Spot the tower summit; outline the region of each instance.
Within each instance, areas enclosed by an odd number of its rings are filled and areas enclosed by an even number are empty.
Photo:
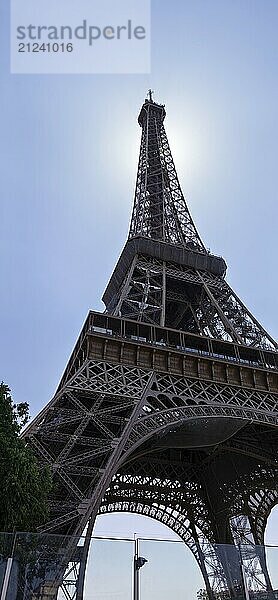
[[[151,89],[141,109],[138,119],[142,132],[134,201],[128,239],[105,292],[103,298],[108,313],[118,316],[124,316],[140,321],[144,321],[227,341],[232,341],[250,346],[273,349],[278,347],[275,342],[251,314],[225,281],[226,264],[223,259],[207,251],[198,233],[191,216],[179,183],[164,125],[166,113],[164,105],[153,102]]]
[[[49,518],[39,531],[61,535],[61,545],[55,562],[48,566],[44,556],[41,561],[45,570],[40,589],[40,598],[56,599],[62,576],[67,587],[67,597],[82,599],[87,557],[94,523],[98,514],[123,511],[145,514],[166,524],[176,532],[190,548],[199,564],[210,600],[223,593],[227,599],[243,595],[242,571],[234,556],[229,558],[223,544],[233,548],[244,545],[243,559],[249,572],[250,591],[272,592],[263,549],[257,550],[256,545],[263,545],[266,522],[272,508],[278,501],[277,479],[278,423],[278,361],[277,344],[245,306],[225,280],[226,261],[207,252],[192,220],[179,183],[164,126],[165,106],[154,102],[151,89],[140,111],[138,120],[142,133],[134,202],[128,238],[103,296],[106,309],[104,313],[90,311],[54,397],[23,433],[43,464],[48,464],[52,470],[55,484],[52,492]],[[86,542],[81,548],[77,543],[78,538],[86,528]],[[76,576],[69,596],[68,572],[72,581],[73,563]]]
[[[153,102],[151,89],[142,107],[138,119],[139,124],[142,129],[142,135],[134,204],[129,234],[129,238],[140,236],[146,237],[163,242],[202,251],[206,250],[198,234],[187,207],[177,176],[171,152],[164,127],[164,120],[166,115],[165,106]]]

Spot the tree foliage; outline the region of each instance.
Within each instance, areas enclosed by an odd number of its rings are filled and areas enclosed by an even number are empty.
[[[0,387],[0,531],[34,531],[36,527],[45,521],[48,511],[48,497],[51,487],[51,476],[48,468],[40,468],[35,456],[25,440],[19,437],[22,429],[29,419],[29,407],[27,403],[14,404],[8,386],[2,383]]]

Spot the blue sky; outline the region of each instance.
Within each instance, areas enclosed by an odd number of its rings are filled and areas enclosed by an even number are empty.
[[[137,115],[148,88],[155,89],[155,100],[166,104],[167,114],[165,123],[181,183],[197,226],[207,246],[213,251],[224,256],[228,263],[228,280],[247,305],[274,337],[278,334],[277,299],[277,236],[278,64],[278,0],[152,0],[152,71],[150,75],[52,75],[10,75],[9,70],[9,2],[2,0],[0,7],[0,99],[1,151],[0,264],[1,285],[0,305],[0,377],[11,386],[16,401],[29,401],[32,416],[47,402],[54,392],[83,322],[89,309],[102,310],[101,296],[127,235],[133,197],[140,137]]]

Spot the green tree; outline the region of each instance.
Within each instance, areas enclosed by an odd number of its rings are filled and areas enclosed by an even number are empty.
[[[0,386],[0,531],[10,532],[15,531],[34,531],[36,527],[45,521],[48,511],[48,497],[51,487],[51,477],[50,470],[46,467],[40,468],[36,458],[24,439],[20,438],[20,432],[29,419],[29,407],[27,403],[14,404],[8,386],[3,383]]]

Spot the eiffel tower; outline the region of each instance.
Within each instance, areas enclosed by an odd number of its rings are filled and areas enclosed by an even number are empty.
[[[50,466],[55,481],[50,504],[51,509],[48,521],[38,530],[44,534],[59,534],[64,541],[59,564],[48,568],[39,598],[56,598],[59,585],[66,585],[69,568],[71,575],[71,597],[81,600],[90,540],[97,515],[119,511],[143,514],[161,522],[176,532],[192,551],[200,567],[209,600],[222,593],[228,598],[237,597],[241,582],[233,559],[228,556],[224,548],[242,548],[249,585],[254,592],[265,591],[271,598],[272,590],[263,549],[266,522],[272,508],[278,501],[277,481],[278,417],[278,361],[277,344],[240,300],[225,279],[226,265],[224,259],[209,252],[205,247],[192,220],[179,183],[164,126],[165,106],[154,102],[151,90],[141,109],[138,120],[142,133],[134,203],[128,238],[103,296],[106,312],[90,311],[54,397],[29,426],[24,434],[41,463]],[[86,529],[85,545],[79,548],[76,541]]]

